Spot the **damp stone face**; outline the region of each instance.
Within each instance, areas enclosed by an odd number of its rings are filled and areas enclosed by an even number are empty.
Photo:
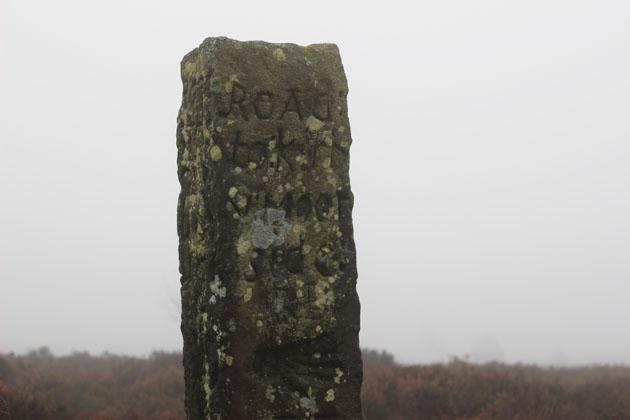
[[[356,261],[351,214],[353,201],[348,174],[351,137],[347,111],[347,84],[337,46],[330,44],[302,45],[259,42],[241,42],[225,38],[210,38],[184,57],[181,66],[183,97],[177,124],[178,172],[181,188],[178,204],[178,222],[186,394],[186,417],[191,420],[288,419],[362,420],[360,396],[362,366],[358,340],[359,324],[359,303],[356,291]]]

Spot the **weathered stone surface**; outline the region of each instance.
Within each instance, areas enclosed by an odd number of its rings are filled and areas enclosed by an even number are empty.
[[[225,38],[209,38],[184,58],[181,68],[184,89],[177,130],[178,168],[181,190],[178,205],[178,224],[180,259],[187,417],[191,420],[206,419],[248,420],[253,419],[361,419],[360,387],[362,380],[362,365],[358,342],[360,307],[355,287],[357,274],[351,215],[353,202],[348,173],[351,138],[346,106],[347,85],[337,47],[331,43],[307,46],[236,41]]]

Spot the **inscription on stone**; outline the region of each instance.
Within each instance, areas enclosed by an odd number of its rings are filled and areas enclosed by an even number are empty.
[[[356,291],[356,261],[351,215],[353,201],[348,174],[351,139],[346,106],[347,84],[337,47],[331,43],[307,46],[236,41],[225,38],[209,38],[182,60],[183,97],[177,128],[178,174],[182,188],[178,204],[178,224],[180,259],[187,419],[362,419],[360,396],[362,366],[358,342],[359,322],[359,303]]]

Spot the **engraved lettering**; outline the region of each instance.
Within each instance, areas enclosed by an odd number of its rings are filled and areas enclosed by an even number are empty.
[[[274,99],[274,94],[270,92],[260,92],[257,93],[253,102],[254,112],[257,118],[263,120],[269,119],[272,115],[275,107]]]
[[[229,107],[228,107],[227,111],[223,111],[219,110],[218,113],[220,116],[225,117],[229,116],[233,111],[236,105],[240,111],[241,116],[245,121],[249,121],[246,110],[247,97],[246,88],[238,83],[233,82],[231,91]]]
[[[278,119],[282,120],[287,112],[292,112],[296,113],[299,119],[302,120],[303,118],[302,112],[300,108],[300,102],[298,98],[298,94],[299,90],[295,89],[289,90],[289,95],[287,98],[284,109]]]
[[[332,197],[329,194],[321,193],[315,207],[316,215],[319,221],[324,221],[329,220],[330,214],[330,209],[332,205],[333,201]]]
[[[312,115],[321,120],[331,120],[331,103],[329,95],[325,93],[323,93],[316,96],[313,103]]]
[[[299,197],[296,204],[296,215],[299,220],[303,221],[307,219],[310,215],[312,210],[312,204],[311,200],[309,196],[305,194]]]

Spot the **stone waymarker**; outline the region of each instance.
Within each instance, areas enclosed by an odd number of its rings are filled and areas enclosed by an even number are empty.
[[[177,130],[178,168],[181,190],[178,205],[178,223],[180,260],[187,419],[240,420],[263,419],[361,419],[360,389],[362,380],[362,364],[358,341],[360,307],[356,291],[356,262],[351,215],[353,201],[348,174],[351,137],[347,113],[347,84],[337,47],[331,43],[307,46],[236,41],[225,38],[209,38],[184,58],[181,68],[184,89]]]

